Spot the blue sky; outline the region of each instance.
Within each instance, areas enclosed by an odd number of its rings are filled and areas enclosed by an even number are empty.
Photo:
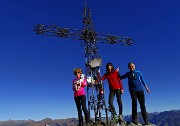
[[[33,31],[34,26],[38,24],[51,25],[56,25],[62,27],[83,29],[82,18],[82,12],[84,5],[84,0],[0,0],[0,65],[0,102],[0,120],[6,120],[10,119],[19,120],[29,119],[40,120],[47,118],[55,119],[77,117],[76,107],[73,98],[73,93],[71,85],[73,77],[72,70],[76,67],[81,67],[84,71],[84,49],[79,41],[69,39],[39,35],[35,34]],[[126,46],[103,44],[98,44],[100,53],[103,60],[102,75],[105,71],[105,66],[107,62],[112,62],[115,67],[119,67],[121,74],[128,72],[127,63],[131,61],[135,62],[137,70],[141,70],[152,94],[145,93],[146,97],[147,112],[158,112],[175,109],[180,109],[179,91],[180,73],[180,19],[179,15],[180,11],[179,7],[180,3],[178,0],[139,0],[135,1],[131,0],[102,0],[94,1],[86,0],[87,4],[91,9],[93,21],[96,31],[99,32],[121,36],[128,36],[133,38],[135,42],[131,47]],[[125,92],[122,97],[123,101],[123,115],[131,114],[131,99],[128,91],[127,80],[123,80],[123,84]],[[105,81],[106,95],[107,100],[108,92],[107,81]]]

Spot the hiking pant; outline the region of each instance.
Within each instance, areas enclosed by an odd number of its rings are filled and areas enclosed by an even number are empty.
[[[138,100],[140,105],[141,111],[142,116],[145,123],[147,123],[148,122],[146,109],[145,104],[145,100],[144,91],[130,91],[132,102],[132,122],[137,122],[137,98]]]
[[[83,122],[82,109],[83,111],[85,116],[86,122],[86,123],[90,123],[90,118],[89,113],[86,107],[86,97],[87,96],[84,95],[75,97],[74,98],[76,105],[78,113],[79,122],[79,126],[83,126]]]
[[[116,89],[118,90],[110,90],[109,97],[109,98],[108,102],[112,110],[112,113],[115,114],[116,114],[116,112],[115,108],[113,104],[114,96],[116,95],[117,100],[119,108],[119,115],[122,115],[122,106],[121,93],[120,89]]]

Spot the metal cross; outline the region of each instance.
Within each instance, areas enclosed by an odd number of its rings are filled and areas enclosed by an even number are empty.
[[[87,90],[88,104],[88,108],[90,115],[94,114],[95,121],[95,124],[103,123],[105,121],[108,126],[109,122],[108,115],[109,109],[106,105],[106,104],[104,96],[104,91],[102,82],[100,78],[101,76],[100,68],[102,64],[102,59],[99,54],[98,49],[97,43],[102,43],[115,44],[126,45],[130,46],[134,41],[132,38],[107,34],[96,32],[93,25],[90,9],[86,7],[86,2],[83,11],[83,21],[84,27],[85,28],[81,29],[63,28],[55,25],[49,26],[39,24],[35,27],[34,32],[38,34],[50,36],[55,36],[59,37],[68,38],[79,40],[83,40],[84,41],[85,51],[85,66],[86,68],[85,73],[87,78],[88,84]],[[103,115],[105,115],[105,119],[104,120]]]

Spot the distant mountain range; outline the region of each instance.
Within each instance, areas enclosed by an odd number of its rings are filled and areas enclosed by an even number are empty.
[[[166,111],[158,113],[159,112],[149,113],[148,114],[148,118],[151,123],[156,125],[159,126],[180,126],[180,110],[173,110],[169,111]],[[139,121],[142,125],[144,123],[142,118],[141,113],[138,113],[138,123]],[[132,122],[131,121],[131,116],[126,116],[125,115],[124,120]]]
[[[49,118],[46,118],[40,121],[28,120],[14,120],[0,121],[0,126],[76,126],[78,123],[78,119],[74,118],[61,119],[57,119],[53,120]],[[149,113],[148,112],[148,117],[150,122],[158,126],[180,126],[180,110],[172,110],[170,111],[166,111],[158,113],[159,112]],[[139,123],[143,123],[142,116],[141,118],[141,113],[138,113],[138,119]],[[131,122],[131,116],[127,115],[129,116],[124,116],[124,120],[127,121]]]

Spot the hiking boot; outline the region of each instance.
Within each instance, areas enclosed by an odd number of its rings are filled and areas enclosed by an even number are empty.
[[[138,125],[138,123],[137,118],[133,118],[135,119],[132,119],[132,123],[136,125]]]
[[[123,122],[123,116],[121,115],[119,115],[118,118],[120,122]]]
[[[91,124],[90,123],[86,123],[86,126],[91,126]]]
[[[132,123],[136,125],[138,125],[138,123],[134,121]]]
[[[114,121],[118,121],[118,116],[115,114],[113,114],[112,120]]]
[[[150,125],[152,123],[149,122],[144,123],[146,124],[142,124],[145,125]]]

